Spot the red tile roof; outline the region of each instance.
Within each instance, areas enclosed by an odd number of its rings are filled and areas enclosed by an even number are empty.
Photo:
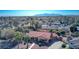
[[[43,39],[47,39],[45,40],[50,39],[51,39],[51,33],[49,32],[41,32],[35,31],[31,31],[30,33],[29,31],[29,36],[32,37],[37,37]],[[58,36],[56,33],[52,33],[52,37],[54,37]]]

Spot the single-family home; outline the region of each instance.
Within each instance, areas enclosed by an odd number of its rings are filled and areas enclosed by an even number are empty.
[[[32,38],[35,38],[32,40],[38,40],[36,41],[43,40],[47,42],[50,42],[48,41],[56,39],[57,36],[57,40],[60,40],[58,35],[56,33],[52,33],[44,31],[45,32],[41,31],[31,31],[27,34]],[[61,39],[62,39],[62,38],[61,37]]]
[[[73,39],[68,41],[69,47],[75,49],[79,49],[79,38],[73,38]]]

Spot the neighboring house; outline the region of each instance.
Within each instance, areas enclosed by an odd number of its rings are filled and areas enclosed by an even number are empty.
[[[9,29],[13,28],[13,25],[7,24],[0,24],[0,28],[3,29]]]
[[[3,28],[5,24],[0,24],[0,28],[2,29]]]
[[[50,46],[49,47],[48,49],[61,49],[62,47],[63,42],[59,41],[57,42],[56,42]]]
[[[62,24],[59,22],[53,22],[55,23],[44,24],[41,26],[43,30],[44,29],[63,29],[64,28],[64,24]]]
[[[73,38],[73,40],[69,40],[68,43],[70,48],[77,49],[79,49],[79,38]]]
[[[59,41],[57,42],[56,42],[50,46],[49,47],[48,49],[68,49],[69,47],[69,45],[65,44],[65,47],[62,47],[64,43],[64,42]]]
[[[19,27],[28,27],[32,25],[29,23],[22,23],[17,26]]]
[[[79,26],[75,27],[77,28],[77,31],[79,31]]]
[[[44,29],[48,29],[49,26],[45,24],[41,26],[43,30]]]

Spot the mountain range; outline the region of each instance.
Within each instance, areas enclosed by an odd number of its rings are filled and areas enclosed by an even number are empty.
[[[33,16],[79,16],[79,15],[66,15],[58,14],[54,14],[50,13],[52,14],[45,13],[43,14],[37,14]]]
[[[60,14],[51,14],[46,13],[42,14],[37,14],[34,16],[63,16]]]

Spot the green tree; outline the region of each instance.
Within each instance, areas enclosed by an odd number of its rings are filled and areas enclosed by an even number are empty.
[[[51,30],[50,28],[49,32],[53,32],[52,28]]]
[[[1,30],[1,38],[10,39],[12,39],[14,37],[15,31],[12,29],[8,29],[4,30]]]
[[[25,43],[27,43],[26,49],[27,48],[28,50],[28,43],[31,38],[27,35],[26,34],[23,38],[23,41],[24,39]]]
[[[19,47],[19,43],[22,42],[23,36],[22,32],[17,32],[19,31],[15,32],[15,38],[18,43],[18,49]]]
[[[74,27],[70,27],[70,31],[72,32],[75,32],[76,30],[76,26],[72,26]]]
[[[65,31],[61,31],[60,34],[60,35],[64,36],[65,35]]]
[[[66,44],[62,44],[62,48],[66,48],[67,47]]]

